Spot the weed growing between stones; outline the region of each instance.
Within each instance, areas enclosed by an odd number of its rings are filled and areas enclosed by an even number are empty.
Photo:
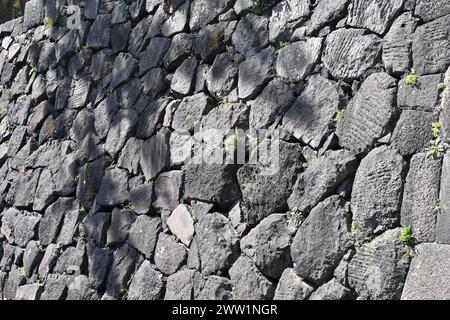
[[[406,84],[409,85],[415,85],[417,83],[418,79],[419,78],[415,69],[411,69],[409,73],[406,75],[404,79]]]
[[[400,235],[400,239],[404,244],[408,245],[412,245],[414,239],[412,235],[411,225],[403,228]]]

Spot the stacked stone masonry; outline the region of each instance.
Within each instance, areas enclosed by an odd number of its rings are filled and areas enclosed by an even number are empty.
[[[450,0],[168,0],[28,0],[24,16],[0,25],[0,299],[147,299],[297,299],[302,300],[355,299],[450,299],[450,154],[447,150],[450,132]],[[198,127],[209,129],[266,129],[279,131],[279,170],[267,176],[258,164],[199,164],[185,157],[186,145]]]

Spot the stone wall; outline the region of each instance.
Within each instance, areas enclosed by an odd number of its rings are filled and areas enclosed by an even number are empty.
[[[450,196],[450,155],[446,153],[450,126],[450,9],[448,0],[92,0],[77,2],[29,0],[24,16],[0,26],[0,298],[11,299],[382,299],[450,298]],[[279,132],[279,170],[267,176],[259,163],[224,164],[198,163],[185,157],[186,146],[197,127],[205,129],[269,129],[269,133]],[[263,145],[268,139],[231,135],[225,141],[233,150],[240,141]],[[205,136],[206,140],[224,137]]]

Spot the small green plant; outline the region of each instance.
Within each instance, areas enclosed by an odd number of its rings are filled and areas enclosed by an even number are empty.
[[[446,89],[447,85],[444,83],[439,83],[438,85],[438,89],[442,91]]]
[[[437,200],[437,201],[433,209],[433,212],[438,213],[436,212],[440,212],[442,208],[442,204],[440,200]]]
[[[129,293],[128,289],[124,288],[123,287],[120,291],[121,299],[123,300],[127,300],[128,298],[128,291]]]
[[[437,139],[440,135],[441,127],[441,123],[437,121],[432,124],[432,130],[434,139]]]
[[[134,205],[130,202],[127,203],[122,205],[121,210],[122,211],[134,211],[135,208]]]
[[[376,237],[376,236],[372,234],[373,235],[371,235],[366,238],[367,242],[372,242]]]
[[[54,21],[52,17],[48,16],[45,19],[45,27],[48,29],[52,29],[54,25]]]
[[[88,43],[87,43],[81,47],[83,48],[81,49],[91,49],[92,47],[92,45]]]
[[[83,214],[86,213],[86,208],[84,204],[82,203],[80,203],[79,212]]]
[[[283,48],[287,47],[289,44],[289,42],[287,41],[284,41],[280,42],[280,49]]]
[[[233,134],[225,139],[224,143],[225,147],[225,150],[230,153],[232,153],[236,150],[238,141],[238,136],[235,134]]]
[[[353,237],[357,235],[358,231],[358,226],[354,221],[351,225],[351,234]]]
[[[418,76],[416,71],[415,69],[411,69],[409,73],[405,76],[405,83],[408,85],[414,85],[416,84],[418,80]]]
[[[430,146],[426,149],[427,157],[431,157],[436,160],[442,158],[443,154],[444,154],[445,150],[444,146],[442,145],[439,138],[437,138],[432,142]]]
[[[344,112],[345,114],[345,109],[339,109],[334,116],[332,120],[334,124],[336,124],[342,119]]]
[[[34,283],[39,284],[42,282],[40,277],[39,274],[36,274],[34,277]]]
[[[26,277],[26,271],[25,267],[19,267],[18,270],[19,272],[22,277]]]
[[[404,244],[408,245],[412,244],[414,239],[413,238],[411,228],[411,226],[407,226],[402,229],[400,236],[400,242],[401,240]]]

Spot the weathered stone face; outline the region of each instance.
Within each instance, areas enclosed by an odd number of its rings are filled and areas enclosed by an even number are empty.
[[[23,17],[0,24],[0,299],[148,300],[173,299],[220,300],[247,299],[334,300],[446,298],[450,292],[445,265],[450,255],[449,161],[450,111],[449,31],[450,5],[447,0],[140,0],[120,1],[80,0],[81,21],[57,0],[28,0]],[[213,160],[217,142],[226,152]],[[239,163],[230,161],[234,153]]]

